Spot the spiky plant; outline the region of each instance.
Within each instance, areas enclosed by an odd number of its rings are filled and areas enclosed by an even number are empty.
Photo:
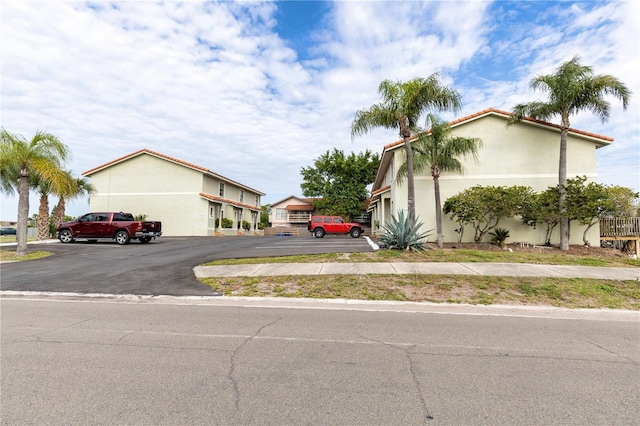
[[[504,249],[506,244],[506,239],[510,237],[509,230],[504,228],[495,228],[494,231],[490,232],[489,234],[492,238],[492,243],[493,243],[500,246],[500,247]]]
[[[424,242],[429,236],[431,231],[420,232],[420,228],[424,223],[414,220],[401,209],[398,213],[397,219],[393,214],[390,221],[383,225],[385,232],[381,239],[380,247],[385,248],[412,251],[417,251],[424,250]]]

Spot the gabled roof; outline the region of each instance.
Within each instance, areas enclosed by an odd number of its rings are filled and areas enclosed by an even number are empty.
[[[257,212],[261,212],[261,207],[248,204],[228,199],[210,194],[205,193],[200,191],[199,195],[204,198],[210,201],[222,202],[241,208],[246,208]]]
[[[494,108],[490,108],[449,122],[450,127],[454,128],[462,124],[470,122],[489,115],[493,115],[500,116],[507,119],[511,118],[513,114],[506,111]],[[597,143],[599,147],[608,145],[614,140],[613,138],[601,135],[572,128],[569,128],[569,133],[575,136],[590,139]],[[521,121],[526,124],[532,124],[559,131],[561,130],[561,126],[559,125],[527,117],[526,117]],[[384,150],[390,149],[403,144],[404,140],[399,140],[384,146]]]
[[[502,110],[494,108],[489,108],[481,111],[449,122],[450,127],[453,128],[490,115],[501,117],[507,120],[512,117],[512,113]],[[403,146],[405,140],[399,140],[384,146],[375,180],[372,188],[377,188],[384,173],[389,166],[390,158],[389,152]],[[612,143],[614,139],[610,137],[605,136],[572,128],[569,128],[569,134],[575,137],[588,140],[595,143],[597,148],[603,147]],[[545,128],[559,133],[561,130],[561,126],[547,122],[527,117],[524,117],[521,123]]]
[[[314,198],[303,198],[291,195],[289,196],[271,204],[271,206],[277,205],[285,201],[293,198],[294,199],[305,205],[313,205]]]
[[[181,166],[195,170],[207,175],[250,191],[262,195],[267,195],[262,192],[225,177],[214,172],[206,168],[163,154],[145,148],[118,158],[86,171],[81,174],[84,176],[89,176],[95,173],[141,155],[148,155],[168,161]]]

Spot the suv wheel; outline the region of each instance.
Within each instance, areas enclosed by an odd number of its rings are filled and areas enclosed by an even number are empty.
[[[314,236],[317,238],[323,238],[325,234],[325,230],[322,228],[316,228],[314,231]]]
[[[359,238],[360,234],[361,236],[361,232],[360,228],[352,228],[352,229],[350,232],[351,237],[354,238]]]

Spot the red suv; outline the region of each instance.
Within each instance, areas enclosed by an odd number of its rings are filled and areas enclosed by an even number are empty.
[[[363,232],[361,225],[356,223],[348,223],[343,220],[342,217],[336,216],[312,216],[307,227],[310,232],[317,238],[323,238],[327,233],[338,234],[350,234],[352,238],[357,238],[361,236]]]

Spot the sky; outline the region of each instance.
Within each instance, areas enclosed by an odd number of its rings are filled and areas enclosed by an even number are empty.
[[[553,73],[559,65],[577,55],[598,74],[612,74],[633,92],[627,111],[614,97],[608,123],[587,112],[571,117],[571,127],[615,138],[613,144],[597,151],[597,182],[640,190],[640,30],[640,1],[282,1],[200,2],[3,0],[0,4],[0,125],[6,130],[30,140],[37,131],[51,132],[69,147],[73,157],[65,166],[75,175],[135,151],[146,148],[190,162],[265,193],[261,203],[273,203],[291,195],[302,196],[300,170],[329,150],[382,153],[383,146],[400,138],[394,130],[379,130],[351,140],[350,127],[356,111],[379,102],[377,87],[383,79],[403,81],[440,72],[444,83],[462,94],[463,108],[458,114],[440,113],[441,117],[450,121],[491,107],[511,111],[517,103],[546,99],[544,93],[532,91],[528,82],[537,75]],[[1,194],[0,219],[16,220],[17,197]],[[77,216],[90,209],[87,196],[67,203],[67,214]],[[29,214],[37,213],[38,199],[32,194]]]

